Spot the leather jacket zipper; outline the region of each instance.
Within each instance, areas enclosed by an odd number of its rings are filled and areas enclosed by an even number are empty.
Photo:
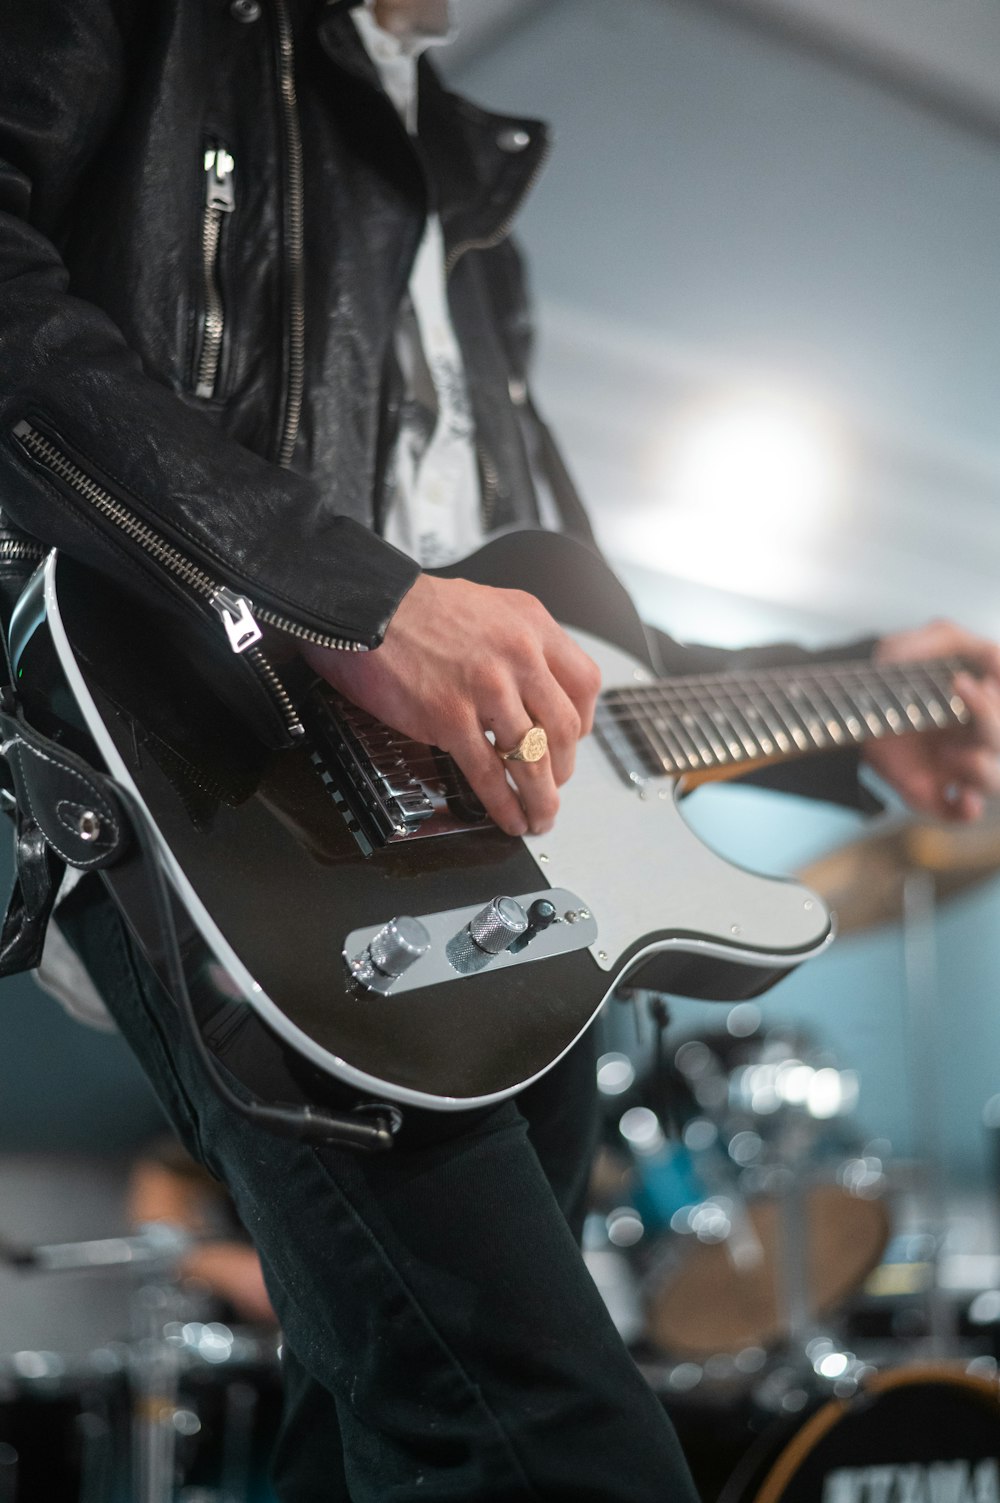
[[[42,545],[7,537],[0,540],[0,564],[7,563],[29,562],[36,564],[45,558],[47,551]]]
[[[492,530],[497,499],[499,492],[499,474],[490,454],[483,444],[477,441],[476,452],[479,463],[481,490],[480,514],[483,531],[487,534]]]
[[[234,174],[235,160],[224,146],[207,148],[204,157],[205,190],[202,224],[201,261],[203,309],[200,346],[195,376],[195,394],[201,398],[213,398],[216,393],[225,333],[226,313],[220,282],[220,258],[222,231],[226,218],[235,209]]]
[[[305,358],[304,353],[305,331],[303,246],[303,187],[302,150],[294,72],[295,63],[293,34],[286,0],[275,0],[278,37],[278,63],[282,132],[285,151],[285,203],[284,224],[288,309],[288,358],[284,413],[276,460],[283,468],[291,465],[298,435],[303,401]]]
[[[254,603],[218,581],[135,514],[113,494],[89,476],[83,469],[29,422],[24,419],[14,427],[14,436],[24,453],[82,499],[188,591],[210,607],[220,619],[232,651],[245,657],[279,710],[290,736],[301,736],[304,728],[277,672],[257,645],[262,637],[261,623],[270,625],[302,641],[341,651],[367,651],[363,643],[318,633]]]
[[[548,161],[551,151],[551,145],[546,141],[533,170],[530,173],[515,201],[510,207],[503,221],[488,235],[477,238],[470,238],[453,246],[446,259],[445,266],[446,277],[450,276],[456,264],[471,249],[490,249],[498,245],[507,238],[523,202],[531,192]]]

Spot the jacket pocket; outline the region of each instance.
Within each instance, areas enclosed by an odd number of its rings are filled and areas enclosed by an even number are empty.
[[[235,162],[230,150],[222,144],[210,143],[205,148],[203,162],[203,195],[201,216],[200,257],[191,383],[195,396],[212,400],[220,395],[227,341],[227,327],[231,313],[223,271],[223,261],[228,222],[236,207]]]

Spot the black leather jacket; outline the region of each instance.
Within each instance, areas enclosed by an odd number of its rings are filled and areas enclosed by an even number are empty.
[[[379,537],[385,468],[399,417],[399,381],[391,352],[398,311],[429,204],[441,214],[450,265],[449,293],[475,417],[486,528],[538,522],[526,444],[549,456],[549,474],[561,463],[525,399],[530,333],[521,268],[507,231],[548,152],[543,124],[489,113],[448,92],[422,61],[419,148],[406,134],[345,12],[317,0],[0,0],[0,507],[25,533],[94,564],[174,613],[180,650],[191,651],[191,620],[205,647],[221,648],[216,683],[275,745],[287,739],[288,717],[253,655],[227,652],[219,587],[247,596],[259,621],[340,646],[375,646],[418,569]],[[853,760],[837,754],[774,775],[784,786],[853,804],[862,803]],[[671,673],[791,659],[802,650],[785,646],[739,654],[684,648],[657,633],[661,662]],[[564,524],[587,535],[580,505],[564,495]],[[8,556],[0,533],[0,577],[20,560]]]
[[[206,622],[219,614],[218,585],[248,597],[257,618],[336,645],[375,646],[418,568],[377,536],[385,465],[400,408],[391,337],[429,203],[441,214],[449,258],[450,295],[476,423],[486,527],[537,521],[525,444],[524,369],[529,335],[519,265],[506,233],[547,152],[545,126],[486,112],[447,92],[423,62],[419,150],[383,92],[349,15],[309,0],[0,0],[0,504],[18,528],[133,582],[153,598],[194,600]]]

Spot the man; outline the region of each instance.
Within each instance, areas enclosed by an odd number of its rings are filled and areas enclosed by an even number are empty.
[[[519,265],[505,233],[546,152],[540,124],[488,114],[446,93],[417,52],[447,21],[441,3],[377,0],[359,12],[334,0],[1,0],[0,10],[0,487],[5,515],[25,534],[74,554],[224,642],[225,602],[216,589],[199,603],[183,585],[192,570],[253,602],[257,618],[347,696],[395,727],[451,752],[495,821],[511,835],[551,828],[579,738],[590,730],[598,685],[595,667],[531,597],[420,572],[496,527],[539,523],[535,481],[549,451],[526,393],[527,328]],[[86,879],[63,907],[75,943],[189,1147],[228,1184],[257,1246],[285,1337],[286,1423],[275,1469],[281,1503],[394,1500],[694,1500],[670,1426],[619,1343],[576,1250],[594,1118],[589,1039],[513,1103],[451,1117],[407,1110],[392,1153],[369,1157],[278,1140],[236,1118],[210,1092],[182,1027],[108,904]],[[967,733],[878,746],[869,759],[917,808],[969,818],[998,783],[1000,656],[993,646],[942,624],[885,640],[874,650],[886,659],[963,651],[982,675],[959,682],[974,717]],[[356,1104],[355,1094],[320,1080],[255,1023],[224,1058],[239,1080],[273,1099]],[[287,723],[242,659],[219,686],[280,743]],[[790,781],[857,800],[853,764],[845,758]],[[548,734],[541,760],[500,762],[536,724]],[[722,660],[664,644],[674,672]],[[563,495],[562,525],[586,526]]]

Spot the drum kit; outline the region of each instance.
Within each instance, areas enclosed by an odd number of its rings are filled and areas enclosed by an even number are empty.
[[[645,1071],[625,1052],[608,1051],[597,1064],[607,1132],[594,1169],[584,1255],[618,1330],[675,1421],[705,1503],[1000,1503],[1000,1288],[981,1288],[961,1309],[935,1275],[946,1222],[938,1177],[924,1175],[922,1226],[905,1231],[899,1218],[900,1174],[885,1141],[867,1141],[854,1122],[859,1080],[799,1029],[768,1027],[753,1002],[730,1009],[723,1027],[674,1040]],[[36,1350],[0,1357],[0,1503],[273,1503],[265,1471],[279,1411],[278,1338],[269,1332],[224,1324],[177,1276],[190,1239],[177,1229],[153,1224],[128,1237],[14,1248],[0,1244],[0,1262],[20,1265],[26,1277],[52,1279],[75,1270],[129,1270],[129,1329],[124,1339],[72,1357]],[[936,903],[1000,869],[1000,813],[972,828],[910,822],[876,832],[799,874],[835,908],[842,935],[901,918],[911,996],[910,1032],[918,1090],[932,1098],[933,1053],[926,1045],[928,924]],[[665,1000],[638,992],[629,999],[664,1022]]]
[[[124,1338],[71,1358],[52,1351],[21,1351],[0,1360],[0,1503],[274,1503],[265,1477],[281,1404],[276,1335],[209,1319],[204,1295],[180,1281],[177,1269],[192,1239],[177,1228],[155,1222],[128,1236],[0,1250],[3,1260],[32,1277],[53,1277],[89,1269],[96,1275],[126,1268],[131,1276],[130,1328]]]
[[[948,1216],[940,1167],[933,1162],[934,1120],[926,1124],[922,1172],[894,1163],[888,1142],[867,1141],[853,1119],[860,1081],[798,1028],[766,1026],[760,1008],[747,1002],[730,1009],[721,1028],[658,1041],[656,1063],[638,1070],[632,1053],[609,1051],[597,1063],[606,1129],[594,1172],[584,1254],[614,1322],[674,1420],[705,1503],[981,1503],[1000,1497],[1000,1290],[992,1287],[955,1294],[939,1276]],[[911,821],[883,828],[798,874],[836,910],[841,935],[900,919],[909,997],[910,1066],[919,1100],[933,1104],[933,1051],[925,1024],[933,999],[932,930],[936,903],[1000,870],[1000,814],[991,810],[982,825],[966,827]],[[639,992],[622,997],[636,1006],[664,1023],[664,999]]]

